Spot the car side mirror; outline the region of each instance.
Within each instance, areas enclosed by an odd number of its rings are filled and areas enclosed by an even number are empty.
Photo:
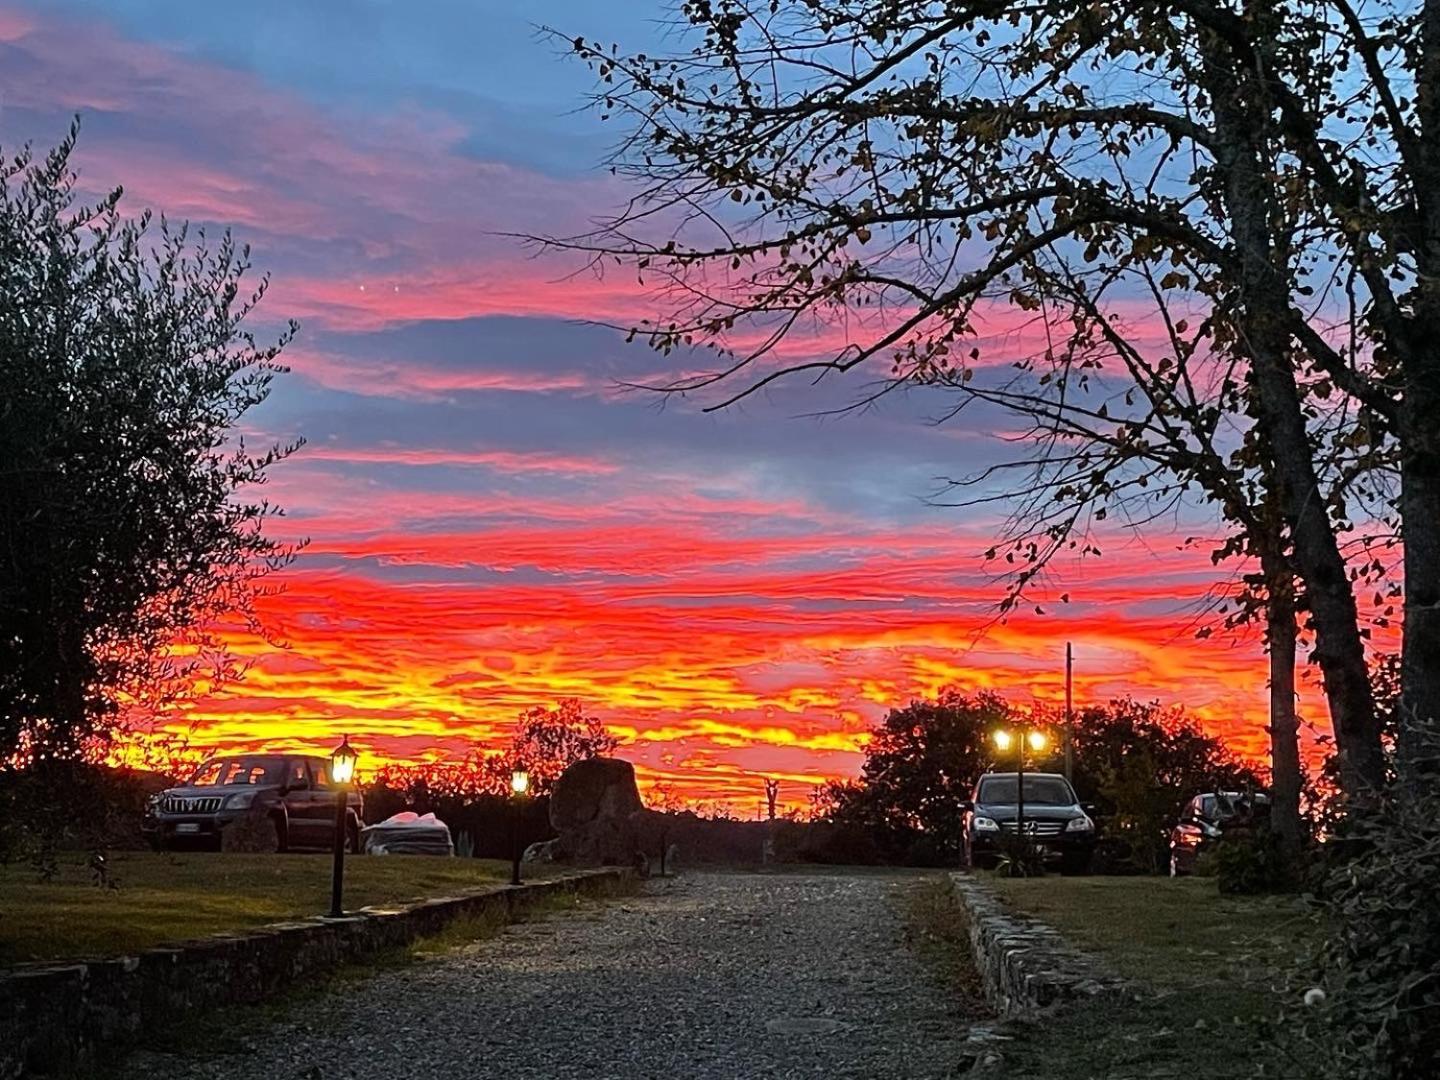
[[[973,801],[966,799],[968,800],[961,800],[959,806],[962,812],[970,811],[974,809],[974,805]]]

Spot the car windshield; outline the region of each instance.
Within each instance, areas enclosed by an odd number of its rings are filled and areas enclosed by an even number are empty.
[[[1027,775],[1024,779],[1024,801],[1028,804],[1038,806],[1069,806],[1075,804],[1075,796],[1069,785],[1063,778]],[[1017,777],[988,777],[981,781],[978,799],[979,803],[1008,805],[1017,803]]]
[[[202,764],[190,781],[190,785],[196,787],[252,785],[281,782],[283,778],[283,763],[277,759],[259,758],[219,758],[210,760]]]

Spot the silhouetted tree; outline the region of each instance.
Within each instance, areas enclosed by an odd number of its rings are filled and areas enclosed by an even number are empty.
[[[1076,715],[1074,784],[1083,799],[1094,802],[1117,868],[1157,873],[1166,865],[1169,831],[1187,800],[1197,794],[1217,790],[1252,790],[1259,787],[1262,779],[1252,767],[1237,759],[1218,738],[1207,735],[1179,708],[1125,698],[1080,710]]]
[[[619,745],[619,741],[597,716],[586,715],[578,698],[561,699],[556,709],[534,708],[521,714],[509,754],[510,762],[529,770],[533,790],[538,794],[548,793],[565,769],[577,761],[609,754]]]
[[[297,444],[252,452],[236,429],[244,416],[267,397],[293,326],[271,345],[259,345],[243,325],[265,293],[266,281],[247,289],[248,252],[225,234],[216,245],[185,227],[121,217],[119,189],[91,206],[78,202],[70,160],[77,136],[75,128],[55,150],[38,161],[27,150],[0,162],[0,765],[95,756],[126,705],[138,711],[172,701],[200,678],[208,688],[238,674],[219,624],[257,626],[252,605],[261,578],[290,561],[295,548],[268,537],[262,528],[278,511],[252,492]]]
[[[901,709],[892,709],[870,735],[859,782],[830,782],[818,795],[817,816],[842,824],[871,829],[882,852],[892,861],[953,862],[959,858],[961,802],[968,798],[976,778],[992,762],[991,732],[1012,720],[1012,711],[1000,696],[985,691],[972,696],[948,688],[934,701],[913,701]]]
[[[991,738],[995,729],[1022,721],[1044,728],[1056,728],[1048,709],[1026,714],[993,692],[967,695],[949,688],[934,701],[916,701],[890,712],[870,736],[859,780],[825,784],[815,797],[814,819],[869,830],[885,859],[946,864],[960,857],[961,803],[970,796],[978,777],[989,768],[1010,769],[1012,762],[998,759]],[[1189,796],[1217,788],[1257,787],[1260,779],[1253,769],[1236,759],[1218,739],[1207,735],[1180,709],[1122,699],[1078,711],[1073,748],[1075,788],[1082,798],[1096,803],[1098,816],[1120,852],[1120,868],[1155,872],[1163,866],[1167,831]],[[1033,763],[1036,770],[1056,770],[1059,741],[1052,737],[1049,750]]]

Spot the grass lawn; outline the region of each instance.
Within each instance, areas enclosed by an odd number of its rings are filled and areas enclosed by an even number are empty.
[[[118,955],[153,946],[325,912],[330,908],[331,856],[327,854],[269,854],[121,852],[111,856],[110,863],[117,890],[95,887],[83,855],[64,860],[58,877],[45,884],[28,865],[0,866],[0,964],[83,956]],[[348,909],[447,895],[463,889],[509,881],[509,862],[420,856],[347,857],[345,872],[345,904]],[[543,876],[533,867],[526,867],[527,876]]]
[[[1263,1064],[1270,1076],[1304,1075],[1305,1071],[1262,1035],[1260,1022],[1303,1006],[1282,994],[1280,975],[1304,952],[1315,929],[1291,897],[1221,897],[1213,879],[1108,877],[1013,879],[994,877],[986,880],[1013,908],[1036,915],[1138,985],[1141,1001],[1075,1006],[1029,1029],[1005,1048],[1006,1076],[1053,1080],[1170,1076],[1249,1077]]]

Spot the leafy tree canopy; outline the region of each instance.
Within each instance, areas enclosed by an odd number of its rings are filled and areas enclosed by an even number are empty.
[[[80,202],[70,161],[77,133],[70,135],[42,160],[25,150],[0,162],[0,609],[0,762],[20,763],[97,754],[125,716],[168,703],[202,679],[208,686],[239,673],[225,647],[221,625],[257,627],[252,604],[262,577],[289,562],[296,548],[268,537],[262,527],[279,511],[253,493],[271,467],[300,444],[251,451],[237,429],[248,412],[267,398],[293,324],[265,345],[243,328],[265,291],[265,280],[247,289],[248,253],[226,234],[215,244],[187,227],[120,215],[118,189],[94,204]]]
[[[1027,759],[1027,767],[1045,771],[1062,770],[1060,717],[1048,710],[1023,711],[990,691],[972,695],[948,688],[933,701],[913,701],[903,708],[891,710],[871,736],[858,782],[830,782],[819,795],[818,817],[873,830],[884,855],[893,861],[954,862],[960,855],[961,803],[970,796],[977,778],[988,769],[1013,769],[1013,760],[999,758],[991,737],[996,729],[1021,724],[1035,725],[1050,734],[1046,751]],[[1093,801],[1123,845],[1122,860],[1136,869],[1158,869],[1166,831],[1188,796],[1217,787],[1238,788],[1257,785],[1259,776],[1231,756],[1218,739],[1205,735],[1181,709],[1123,699],[1079,711],[1075,717],[1074,784],[1082,799]]]

